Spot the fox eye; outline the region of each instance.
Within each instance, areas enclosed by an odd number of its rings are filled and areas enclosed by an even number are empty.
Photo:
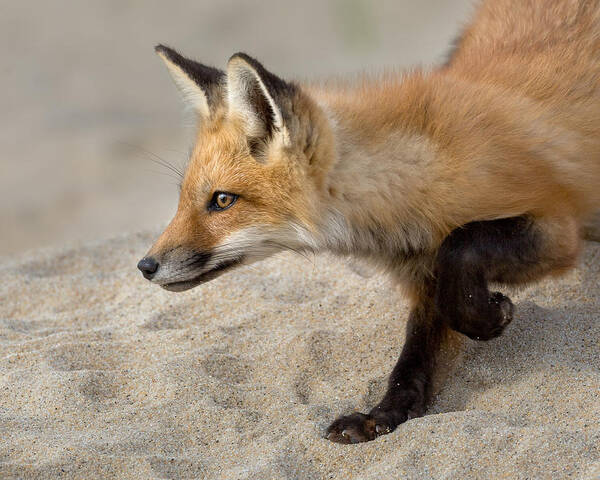
[[[234,204],[238,197],[237,195],[225,192],[215,192],[208,206],[208,209],[214,211],[219,211],[224,210],[228,208]]]

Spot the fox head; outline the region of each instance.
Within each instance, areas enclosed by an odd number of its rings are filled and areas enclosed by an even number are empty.
[[[254,262],[284,249],[310,249],[315,227],[318,199],[324,187],[324,172],[333,147],[325,114],[297,84],[287,82],[266,70],[259,62],[243,53],[232,55],[225,71],[203,65],[182,56],[173,49],[160,45],[156,49],[187,104],[195,111],[198,121],[196,140],[182,182],[178,208],[174,218],[138,266],[146,278],[168,290],[183,291],[210,280],[237,266]]]

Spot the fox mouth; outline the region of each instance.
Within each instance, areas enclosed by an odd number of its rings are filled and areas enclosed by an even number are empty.
[[[243,256],[235,259],[230,260],[217,264],[214,268],[191,279],[187,280],[161,284],[160,286],[166,290],[174,292],[180,292],[185,291],[212,280],[218,277],[227,271],[238,265],[243,261]]]

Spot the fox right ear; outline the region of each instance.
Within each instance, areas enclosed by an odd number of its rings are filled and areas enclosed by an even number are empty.
[[[164,45],[158,45],[154,49],[164,62],[173,80],[183,97],[185,103],[196,111],[201,118],[208,118],[214,110],[223,100],[223,86],[225,79],[225,73],[215,68],[206,66],[184,57],[174,50]]]

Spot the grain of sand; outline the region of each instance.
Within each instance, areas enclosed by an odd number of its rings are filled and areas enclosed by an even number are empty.
[[[600,244],[587,244],[580,267],[560,280],[551,280],[512,295],[519,313],[502,338],[486,343],[468,343],[462,364],[456,368],[425,417],[408,421],[391,434],[366,444],[343,446],[322,439],[325,428],[338,414],[371,407],[380,396],[403,341],[407,306],[383,277],[361,278],[337,259],[324,256],[309,260],[287,254],[231,273],[185,294],[172,294],[146,282],[135,272],[135,263],[153,239],[151,234],[137,234],[63,250],[48,250],[2,261],[0,288],[0,478],[200,478],[205,479],[570,478],[591,479],[600,477]]]

